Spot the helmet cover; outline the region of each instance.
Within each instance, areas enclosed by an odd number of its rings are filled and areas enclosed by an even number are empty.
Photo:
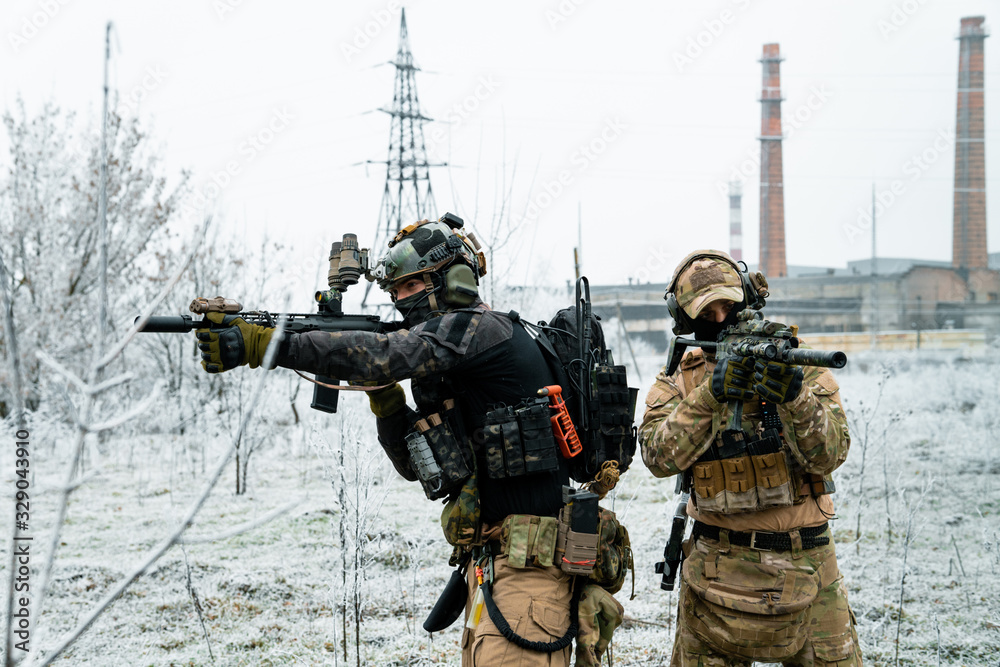
[[[389,248],[371,271],[372,278],[377,280],[381,289],[387,291],[404,279],[439,270],[456,262],[462,262],[470,267],[477,278],[485,274],[485,262],[466,237],[444,222],[436,221],[422,221],[405,229],[389,243]]]

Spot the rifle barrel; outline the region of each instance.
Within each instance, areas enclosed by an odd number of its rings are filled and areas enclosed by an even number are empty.
[[[358,331],[380,333],[386,332],[385,324],[377,316],[371,315],[295,313],[268,315],[255,311],[227,314],[242,318],[248,323],[263,326],[272,326],[280,319],[285,319],[287,333],[300,333],[312,331],[336,332],[341,331]],[[186,315],[178,316],[151,316],[139,331],[157,333],[184,333],[203,328],[220,329],[226,326],[213,323],[203,319],[196,320]],[[136,317],[134,321],[137,324],[140,318]]]
[[[195,327],[193,319],[188,316],[151,316],[139,331],[143,332],[162,333],[184,333],[192,331]],[[138,324],[140,317],[136,317],[133,323]]]
[[[784,351],[782,361],[789,364],[833,368],[843,368],[847,362],[847,358],[845,353],[841,351],[827,351],[798,348],[791,348]]]

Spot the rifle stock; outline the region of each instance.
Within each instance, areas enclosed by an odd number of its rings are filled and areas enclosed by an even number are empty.
[[[664,549],[664,560],[655,564],[655,572],[662,575],[660,586],[662,590],[671,591],[675,589],[677,573],[684,559],[682,546],[687,523],[687,506],[690,496],[689,492],[683,492],[675,509],[670,535]]]

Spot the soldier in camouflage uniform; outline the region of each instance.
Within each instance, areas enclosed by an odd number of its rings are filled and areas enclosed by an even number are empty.
[[[514,405],[555,381],[535,341],[506,315],[494,312],[478,298],[478,279],[486,270],[484,257],[458,229],[441,221],[421,221],[402,230],[372,273],[403,316],[406,328],[386,334],[363,332],[315,332],[287,335],[281,342],[276,365],[359,383],[389,386],[369,394],[380,443],[399,474],[411,482],[418,478],[404,438],[419,420],[445,411],[446,401],[454,401],[460,415],[460,429],[474,438],[483,431],[485,413],[494,404]],[[567,464],[560,456],[557,470],[502,479],[474,474],[450,499],[441,520],[448,541],[467,550],[474,544],[492,552],[492,597],[512,629],[525,640],[551,643],[568,631],[572,578],[552,563],[555,518],[562,507],[561,487],[569,481]],[[462,665],[569,665],[570,647],[549,653],[521,649],[502,635],[484,610],[477,626],[462,633]],[[225,320],[233,326],[224,332],[200,330],[205,370],[216,373],[241,364],[260,365],[273,330],[236,320]],[[469,567],[468,617],[476,589],[475,568]],[[409,378],[416,410],[407,405],[404,389],[395,383]],[[213,321],[223,322],[221,313],[207,316]],[[475,468],[485,470],[485,461],[477,460]],[[519,542],[510,535],[523,535]]]
[[[686,353],[673,375],[661,371],[648,395],[639,436],[643,461],[657,478],[690,473],[693,488],[687,510],[696,523],[691,537],[685,544],[677,628],[671,664],[676,667],[750,665],[754,660],[792,665],[862,665],[854,622],[827,521],[834,515],[829,474],[846,460],[850,439],[836,381],[829,369],[740,361],[717,365],[713,356],[699,348]],[[727,254],[715,251],[698,251],[688,256],[676,270],[666,295],[678,334],[693,333],[700,340],[714,341],[723,328],[736,323],[736,314],[755,301],[746,291],[758,288]],[[718,448],[733,400],[744,400],[743,432],[760,433],[764,411],[775,409],[782,425],[779,450],[734,458],[720,457]]]

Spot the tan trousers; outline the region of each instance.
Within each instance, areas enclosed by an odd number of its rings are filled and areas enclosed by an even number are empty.
[[[564,635],[569,626],[570,586],[571,578],[558,567],[516,569],[508,566],[507,557],[499,556],[494,559],[493,599],[512,630],[527,640],[547,642],[555,641]],[[503,637],[491,620],[484,605],[478,626],[473,630],[466,628],[462,640],[462,667],[518,666],[533,667],[569,667],[573,644],[557,653],[543,653],[522,649]],[[466,608],[467,621],[478,584],[475,577],[474,566],[469,567],[469,595]]]

